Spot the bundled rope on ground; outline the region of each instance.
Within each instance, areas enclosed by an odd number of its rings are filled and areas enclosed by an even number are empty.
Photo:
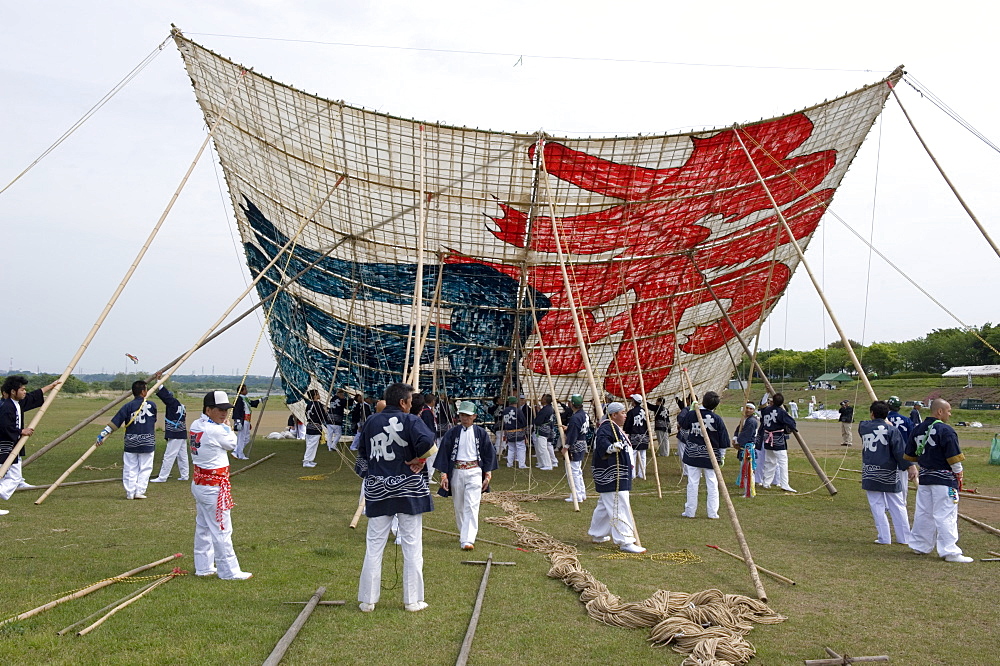
[[[579,593],[590,617],[607,625],[624,628],[650,628],[649,641],[658,647],[667,646],[676,652],[687,655],[681,666],[735,666],[745,664],[755,655],[755,648],[743,637],[753,629],[753,623],[774,624],[786,620],[759,600],[741,595],[725,594],[715,588],[694,593],[674,592],[659,590],[643,602],[626,602],[610,592],[606,585],[581,566],[578,549],[523,523],[540,521],[538,516],[521,508],[519,504],[520,496],[512,492],[496,492],[484,496],[482,501],[499,506],[507,515],[485,518],[486,522],[501,526],[515,533],[517,546],[544,554],[552,564],[547,576],[559,579]]]

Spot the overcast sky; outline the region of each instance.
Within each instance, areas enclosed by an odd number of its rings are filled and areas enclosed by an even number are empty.
[[[878,80],[899,64],[997,144],[998,92],[991,79],[1000,9],[990,3],[950,2],[925,11],[911,2],[708,2],[352,2],[81,2],[41,1],[0,5],[0,147],[0,189],[10,182],[167,37],[172,21],[194,40],[263,74],[318,95],[406,117],[491,129],[571,135],[657,133],[728,125],[791,112]],[[60,373],[80,345],[175,191],[206,133],[202,116],[172,41],[140,74],[68,139],[0,196],[4,305],[0,338],[0,366]],[[866,238],[871,232],[879,249],[969,325],[1000,321],[994,287],[1000,264],[921,150],[896,103],[891,100],[834,199],[833,210]],[[250,279],[235,240],[235,224],[214,155],[204,155],[140,267],[77,368],[77,372],[123,371],[126,352],[139,356],[141,369],[153,370],[189,348],[242,290]],[[867,248],[828,213],[806,255],[850,337],[865,342],[908,339],[958,324],[876,257],[869,266]],[[903,83],[898,91],[920,130],[967,201],[996,239],[1000,238],[998,154]],[[802,268],[765,328],[761,346],[809,349],[828,344],[836,337]],[[229,373],[247,368],[262,322],[252,317],[188,360],[181,373]],[[250,371],[269,375],[274,366],[266,335]]]

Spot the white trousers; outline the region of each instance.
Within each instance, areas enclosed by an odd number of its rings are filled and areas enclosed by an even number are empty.
[[[127,495],[133,496],[141,494],[145,494],[153,467],[154,453],[139,453],[123,452],[123,485]]]
[[[537,460],[537,465],[540,469],[549,470],[555,466],[554,453],[549,443],[547,438],[539,435],[534,435],[533,438],[535,453]]]
[[[634,477],[644,479],[646,479],[647,455],[647,449],[639,449],[634,451],[635,457],[635,470]]]
[[[717,478],[713,469],[685,465],[688,481],[684,516],[695,517],[698,503],[700,480],[704,475],[707,493],[707,514],[709,518],[719,518],[719,490]]]
[[[0,499],[8,500],[24,481],[21,469],[21,458],[17,457],[15,462],[9,468],[7,472],[0,481]]]
[[[507,467],[513,467],[515,459],[519,468],[523,469],[527,467],[526,462],[526,439],[518,441],[509,441],[507,449]]]
[[[320,435],[306,435],[305,438],[306,443],[303,463],[314,463],[320,439]]]
[[[250,441],[253,428],[249,422],[243,421],[240,429],[236,432],[237,438],[237,444],[233,455],[238,459],[242,459],[246,457],[245,448]]]
[[[576,491],[577,500],[582,501],[586,499],[586,487],[584,481],[582,469],[583,461],[574,461],[570,460],[570,473],[572,477],[573,486]]]
[[[403,559],[402,592],[404,605],[424,601],[424,593],[422,543],[422,515],[396,514],[399,522],[398,536],[401,541]],[[358,601],[362,603],[375,604],[380,600],[383,552],[394,516],[379,516],[368,519],[366,542],[366,553],[359,584]]]
[[[893,493],[873,491],[866,491],[872,515],[874,520],[877,533],[877,542],[881,544],[891,544],[891,538],[889,526],[889,522],[885,516],[888,510],[895,530],[897,543],[910,544],[910,529],[906,506],[902,493]]]
[[[452,475],[448,477],[449,486],[452,493],[453,503],[457,527],[460,534],[459,540],[461,544],[475,543],[478,532],[478,522],[483,480],[482,467],[467,469],[453,469]]]
[[[328,450],[333,451],[337,451],[337,446],[343,433],[343,429],[342,425],[326,424],[327,438],[327,442]]]
[[[788,476],[788,455],[787,450],[772,450],[760,449],[766,452],[763,464],[763,470],[761,481],[764,486],[776,485],[782,488],[789,487]],[[760,465],[759,459],[757,464]]]
[[[610,492],[598,493],[597,504],[594,511],[588,534],[595,539],[611,536],[614,543],[620,546],[635,543],[635,530],[631,520],[630,497],[629,491]]]
[[[300,424],[295,426],[295,439],[306,439],[306,430],[305,425]]]
[[[219,579],[230,579],[242,572],[232,544],[232,524],[229,510],[224,512],[222,528],[216,520],[216,510],[219,487],[192,484],[192,494],[195,498],[196,510],[196,524],[193,549],[196,574],[208,575],[215,566]]]
[[[958,504],[948,495],[949,487],[941,485],[920,485],[917,490],[915,511],[909,544],[912,549],[928,554],[936,546],[938,556],[961,555],[963,551],[957,546],[958,536],[957,524]]]
[[[168,479],[176,461],[180,480],[187,480],[189,476],[189,465],[188,456],[186,448],[187,441],[184,439],[171,439],[166,441],[166,447],[158,476],[158,480],[165,481]]]
[[[657,430],[656,433],[658,445],[657,455],[664,456],[670,456],[670,435],[668,431],[664,430]]]

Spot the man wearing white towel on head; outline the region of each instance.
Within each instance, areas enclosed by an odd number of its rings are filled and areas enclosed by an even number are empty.
[[[606,409],[607,418],[595,432],[592,471],[598,498],[588,533],[594,543],[602,543],[612,540],[624,553],[643,553],[646,549],[636,544],[635,531],[630,503],[630,494],[632,478],[632,451],[627,434],[622,430],[626,420],[625,405],[619,402],[611,402]]]

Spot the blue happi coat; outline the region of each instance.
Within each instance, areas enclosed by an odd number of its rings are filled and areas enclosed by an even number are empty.
[[[905,443],[898,429],[886,420],[878,419],[859,422],[859,432],[862,442],[862,489],[871,491],[895,493],[903,491],[903,484],[897,473],[898,469],[904,469],[912,464],[904,459]]]
[[[425,475],[421,472],[414,473],[406,462],[419,457],[426,457],[434,448],[434,435],[418,416],[406,413],[397,406],[385,408],[382,412],[372,415],[364,424],[358,437],[358,454],[355,466],[356,473],[364,479],[363,486],[366,504],[365,513],[369,518],[400,513],[414,515],[434,510]]]

